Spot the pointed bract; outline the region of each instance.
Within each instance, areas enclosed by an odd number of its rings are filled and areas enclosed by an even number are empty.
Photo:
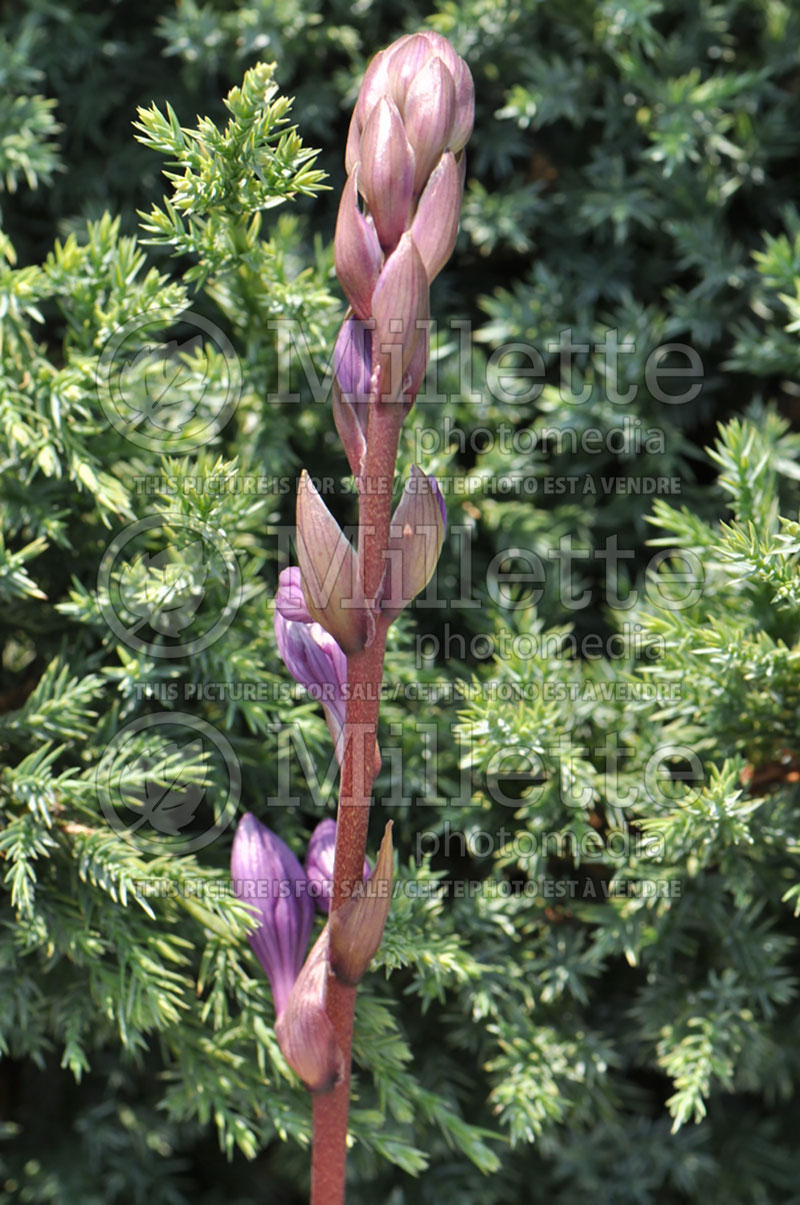
[[[356,164],[344,187],[340,204],[334,238],[334,259],[336,274],[357,319],[368,319],[371,314],[371,298],[381,270],[383,259],[380,243],[372,221],[362,214],[358,204],[358,183],[359,165]]]
[[[440,59],[436,57],[429,60],[413,79],[407,93],[403,116],[407,137],[415,155],[414,191],[419,194],[442,153],[448,145],[452,132],[456,110],[455,89],[453,78]]]
[[[429,54],[438,56],[451,73],[455,76],[459,63],[463,62],[448,39],[442,35],[432,30],[425,30],[419,35],[427,41],[430,48]]]
[[[391,521],[386,573],[382,590],[381,609],[393,619],[425,588],[433,574],[438,561],[446,528],[446,508],[438,484],[433,476],[427,476],[416,466],[412,466],[410,476]]]
[[[362,889],[333,912],[328,923],[330,931],[330,950],[329,957],[331,969],[341,982],[354,987],[364,975],[372,958],[379,948],[391,902],[393,874],[392,820],[386,826],[374,872],[364,884]]]
[[[409,89],[414,79],[432,57],[431,45],[423,34],[415,34],[388,48],[387,52],[387,79],[391,95],[405,119],[404,107]]]
[[[345,152],[345,169],[348,175],[351,173],[360,160],[360,140],[361,127],[357,119],[356,111],[354,109],[349,126]]]
[[[331,634],[345,653],[360,651],[366,641],[366,620],[355,552],[304,469],[298,487],[296,524],[297,552],[306,602],[311,616]]]
[[[403,400],[409,411],[424,381],[429,357],[430,335],[430,320],[424,323],[419,323],[420,328],[417,343],[413,355],[405,373],[403,383]]]
[[[363,78],[354,110],[353,116],[357,124],[357,130],[361,133],[372,110],[380,99],[388,90],[387,56],[392,47],[377,53],[368,65]]]
[[[389,96],[383,95],[372,110],[361,134],[361,154],[359,178],[359,188],[369,207],[382,249],[388,253],[394,249],[409,223],[414,192],[415,164],[414,153],[407,138],[402,119],[395,103]]]
[[[412,236],[404,233],[396,250],[387,260],[373,295],[373,312],[375,320],[375,333],[373,369],[373,382],[377,382],[376,396],[383,402],[394,402],[402,390],[404,377],[409,367],[421,333],[420,324],[424,325],[429,318],[429,285],[424,265]]]
[[[411,233],[424,264],[429,284],[433,281],[452,254],[458,232],[463,186],[461,170],[452,152],[448,151],[443,154],[429,178],[420,198],[411,229]]]
[[[345,1070],[344,1058],[332,1025],[325,1011],[325,997],[326,983],[329,972],[329,934],[327,925],[312,949],[293,987],[285,1010],[276,1025],[275,1032],[280,1048],[287,1062],[311,1092],[328,1092],[341,1080]]]
[[[359,414],[348,395],[343,394],[335,379],[332,389],[332,407],[334,423],[347,457],[351,469],[355,477],[359,477],[363,471],[366,448],[366,429],[361,423]]]
[[[239,821],[234,839],[231,856],[231,875],[235,894],[248,905],[260,923],[247,937],[268,978],[272,989],[276,1015],[280,1017],[287,1005],[290,993],[302,966],[313,922],[314,906],[307,889],[307,878],[300,863],[285,843],[248,812]]]
[[[474,124],[474,82],[470,71],[464,59],[459,59],[457,68],[453,73],[455,88],[455,99],[456,103],[454,124],[450,139],[449,147],[455,153],[461,151],[465,146],[471,135]]]

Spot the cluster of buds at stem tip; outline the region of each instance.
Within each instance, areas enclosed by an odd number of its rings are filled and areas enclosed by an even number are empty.
[[[333,415],[353,473],[362,480],[369,444],[397,431],[421,385],[428,361],[429,286],[452,252],[457,233],[465,169],[465,147],[474,120],[474,89],[468,66],[441,35],[428,31],[401,38],[370,61],[352,117],[346,152],[347,181],[341,199],[334,241],[335,268],[351,307],[340,330],[334,351]],[[390,623],[426,585],[433,573],[445,531],[445,508],[436,481],[414,467],[394,516],[382,584],[375,597],[364,597],[364,569],[358,555],[304,470],[299,484],[296,515],[301,619],[315,639],[314,623],[329,634],[346,657],[373,643],[379,613]],[[291,672],[300,680],[287,634],[278,644]],[[336,743],[340,725],[335,704],[325,710]],[[279,603],[283,620],[296,621]]]
[[[387,823],[374,874],[365,860],[363,884],[324,927],[306,959],[306,952],[313,923],[315,900],[321,912],[328,912],[336,829],[334,820],[322,820],[310,838],[305,871],[286,843],[248,812],[238,823],[231,856],[231,875],[236,895],[248,906],[256,926],[247,937],[271,984],[276,1016],[276,1036],[285,1059],[311,1092],[329,1091],[340,1080],[344,1070],[344,1059],[325,1009],[325,993],[331,975],[350,986],[361,978],[380,943],[392,892],[392,859],[391,822]]]
[[[334,418],[354,475],[361,474],[365,454],[369,402],[402,402],[406,410],[411,405],[424,379],[428,353],[429,286],[452,253],[458,229],[465,168],[464,149],[474,121],[474,87],[468,67],[443,36],[427,31],[403,37],[375,56],[366,71],[350,125],[345,160],[348,175],[340,205],[334,241],[335,269],[351,308],[337,339],[333,399]]]

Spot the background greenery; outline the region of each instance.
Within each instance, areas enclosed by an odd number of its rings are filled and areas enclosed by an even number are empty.
[[[330,253],[347,123],[365,61],[398,34],[427,24],[449,36],[475,75],[477,111],[459,246],[433,292],[444,404],[419,402],[408,423],[403,464],[415,455],[415,429],[431,428],[423,467],[448,479],[451,532],[437,579],[451,610],[420,606],[397,627],[386,676],[413,696],[386,704],[383,743],[403,748],[403,778],[382,773],[371,843],[392,816],[402,879],[494,884],[478,897],[398,899],[379,958],[358,999],[352,1202],[784,1202],[798,1199],[797,829],[800,598],[798,513],[800,265],[797,154],[800,137],[800,15],[790,0],[577,0],[572,4],[463,0],[434,8],[363,2],[63,3],[33,0],[0,23],[2,529],[0,711],[3,896],[0,936],[0,1199],[5,1202],[300,1202],[306,1190],[310,1106],[274,1044],[270,992],[244,938],[244,912],[228,898],[182,894],[188,882],[225,883],[231,831],[195,855],[156,858],[136,851],[104,822],[95,777],[108,742],[130,721],[175,707],[224,731],[242,768],[242,801],[300,851],[327,802],[292,758],[293,809],[267,807],[279,791],[276,721],[301,735],[315,765],[328,765],[328,737],[317,707],[305,700],[227,703],[144,698],[143,685],[219,682],[286,683],[272,637],[271,606],[292,495],[200,492],[184,478],[329,473],[344,483],[337,513],[352,520],[352,501],[328,406],[281,397],[273,321],[295,319],[320,370],[343,313]],[[103,347],[121,324],[154,307],[181,339],[186,307],[216,323],[236,347],[242,396],[230,425],[204,449],[167,461],[120,438],[103,413],[97,381]],[[127,649],[105,623],[96,581],[105,547],[132,519],[170,515],[174,554],[170,571],[142,556],[125,588],[151,618],[179,579],[221,609],[225,582],[181,536],[180,515],[226,533],[243,575],[243,602],[223,638],[190,660],[163,660]],[[545,345],[569,327],[576,343],[602,344],[609,329],[636,343],[617,384],[638,394],[622,407],[606,401],[601,353],[577,356],[573,387],[591,386],[588,404],[566,401],[554,353],[541,399],[500,403],[485,385],[487,357],[506,341]],[[646,355],[670,340],[691,345],[703,360],[702,390],[690,405],[664,405],[646,385]],[[174,403],[213,413],[227,367],[206,343],[187,352]],[[542,599],[499,596],[489,574],[495,556],[512,548],[534,551],[549,569]],[[626,837],[625,852],[585,862],[530,850],[520,838],[589,832]],[[657,550],[691,550],[703,577],[691,606],[673,607]],[[617,429],[625,416],[630,437],[618,453],[570,454],[556,432]],[[208,828],[225,783],[184,748],[184,782],[206,782],[196,826]],[[678,477],[679,488],[660,500],[603,489],[602,478]],[[622,657],[570,656],[569,624],[577,640],[638,632]],[[590,605],[570,610],[556,589],[566,536],[587,557],[573,561],[572,591],[590,590]],[[677,881],[673,898],[605,899],[603,883]],[[551,643],[493,659],[471,638],[546,634]],[[472,396],[464,391],[451,317],[474,323]],[[471,842],[417,864],[417,836],[446,828]],[[501,451],[499,436],[510,429],[540,436],[535,451]],[[578,899],[526,895],[534,882],[578,883]],[[679,686],[674,701],[625,697],[646,681]],[[168,899],[144,899],[136,881],[164,877],[180,889]],[[137,477],[183,476],[178,492],[141,492]],[[628,556],[610,581],[600,557],[613,536]],[[582,483],[576,496],[546,494],[546,481],[570,474]],[[170,780],[167,738],[140,750]],[[618,784],[609,775],[608,734],[624,748]],[[471,607],[461,598],[465,539],[470,550]],[[663,432],[663,448],[648,453],[636,431]],[[440,702],[413,698],[418,681],[443,691]],[[651,757],[666,749],[667,778],[655,781]],[[687,750],[702,759],[700,781],[687,779]],[[128,382],[146,393],[146,356]],[[458,682],[472,685],[466,701],[445,697]],[[134,759],[125,786],[141,787]]]

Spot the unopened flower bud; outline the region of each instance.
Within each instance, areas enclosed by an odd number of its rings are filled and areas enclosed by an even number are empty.
[[[235,894],[250,907],[259,924],[247,937],[270,982],[277,1018],[284,1012],[293,986],[301,969],[313,922],[314,908],[307,890],[307,878],[300,863],[285,843],[248,812],[239,821],[234,839],[231,856],[231,875]]]
[[[341,1080],[345,1070],[343,1055],[330,1020],[325,1012],[325,990],[329,969],[328,956],[329,932],[326,926],[311,951],[293,987],[285,1010],[276,1025],[275,1032],[281,1050],[288,1063],[311,1092],[328,1092]]]
[[[355,986],[364,975],[372,958],[379,948],[391,902],[393,874],[392,822],[388,821],[374,872],[360,890],[332,913],[328,925],[330,932],[330,966],[337,978],[346,985]]]
[[[449,72],[454,82],[456,111],[454,124],[448,145],[455,154],[465,146],[472,131],[474,120],[474,86],[471,74],[465,62],[457,53],[447,38],[435,32],[426,30],[421,36],[427,40],[431,53],[439,57]]]
[[[448,151],[443,154],[430,176],[420,198],[415,216],[410,231],[425,267],[429,283],[433,281],[452,254],[458,231],[463,185],[462,172],[452,152]]]
[[[416,466],[412,466],[410,476],[392,519],[387,554],[387,568],[382,594],[381,610],[394,618],[424,589],[432,576],[439,558],[446,528],[446,508],[438,484],[433,476],[427,476]]]
[[[475,105],[474,96],[474,81],[467,65],[460,57],[453,75],[455,86],[455,116],[453,128],[450,139],[449,147],[456,155],[464,148],[470,137],[473,129]]]
[[[355,552],[308,476],[303,469],[297,495],[297,549],[304,594],[311,617],[330,633],[345,653],[355,652],[363,648],[366,638],[366,620]]]
[[[336,383],[354,408],[362,429],[366,432],[372,370],[372,334],[375,327],[374,319],[363,321],[351,316],[346,318],[338,334],[334,350],[333,365]]]
[[[376,53],[366,68],[353,114],[359,133],[363,130],[371,111],[388,89],[387,56],[392,49],[391,47]],[[393,46],[406,40],[408,35],[400,39]]]
[[[442,153],[448,145],[453,127],[455,115],[455,90],[453,78],[440,59],[436,57],[429,60],[417,74],[409,86],[405,102],[403,118],[407,137],[415,155],[414,192],[419,194]]]
[[[293,566],[282,570],[279,576],[279,585],[275,597],[275,606],[277,610],[284,619],[300,623],[310,624],[314,621],[308,609],[303,591],[301,573],[298,567]]]
[[[292,676],[307,689],[311,697],[322,704],[326,720],[334,744],[337,760],[341,766],[344,752],[344,731],[346,708],[347,658],[332,636],[316,622],[302,622],[285,618],[285,613],[276,606],[274,624],[277,645],[281,657]],[[281,579],[290,571],[284,569]]]
[[[357,163],[346,183],[341,198],[334,239],[334,262],[337,275],[357,319],[368,319],[371,314],[371,298],[381,270],[383,259],[379,240],[372,219],[363,215],[358,205],[358,178],[359,168]]]
[[[332,405],[334,421],[352,471],[357,478],[362,473],[365,453],[372,368],[372,336],[374,321],[363,322],[351,316],[345,319],[338,336],[334,352],[334,379],[332,389]]]
[[[388,253],[394,249],[409,223],[414,192],[415,164],[414,153],[407,138],[402,119],[395,103],[389,96],[383,95],[374,107],[361,133],[359,187],[368,204],[382,248]]]
[[[409,367],[421,333],[429,318],[429,287],[425,268],[411,234],[404,234],[395,252],[387,259],[373,295],[373,312],[375,320],[375,332],[373,376],[377,373],[377,395],[382,402],[391,402],[396,400],[403,387],[404,377]]]
[[[414,34],[395,43],[384,52],[387,56],[386,65],[386,75],[391,95],[403,115],[407,95],[413,80],[430,60],[433,52],[430,43],[424,34]]]
[[[334,871],[336,833],[337,825],[333,818],[324,818],[315,828],[309,842],[305,863],[305,868],[310,890],[318,909],[325,914],[329,913]],[[367,879],[371,873],[370,862],[365,858],[362,878]]]

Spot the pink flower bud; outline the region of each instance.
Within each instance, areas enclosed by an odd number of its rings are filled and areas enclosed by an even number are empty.
[[[448,151],[443,154],[428,180],[420,199],[410,231],[425,266],[429,284],[433,281],[452,254],[458,231],[462,193],[462,172],[452,152]]]
[[[383,261],[380,244],[372,220],[361,213],[358,202],[358,163],[346,182],[340,203],[334,239],[334,260],[337,276],[357,318],[366,319],[370,318],[372,294],[378,279]]]
[[[354,987],[364,975],[372,958],[379,948],[391,902],[393,873],[392,820],[386,826],[375,869],[371,877],[363,883],[363,888],[332,913],[328,925],[330,932],[330,948],[329,957],[331,970],[342,983]]]
[[[400,39],[389,48],[378,52],[369,63],[366,70],[362,81],[353,115],[359,134],[363,131],[364,127],[371,112],[380,99],[388,90],[387,56],[400,43],[408,39]]]
[[[329,1092],[341,1079],[344,1073],[344,1059],[332,1025],[325,1011],[325,994],[327,978],[329,974],[329,932],[326,925],[312,949],[293,986],[285,1010],[275,1026],[277,1040],[287,1062],[311,1092]]]
[[[393,402],[398,398],[420,336],[418,323],[425,324],[429,318],[429,288],[425,268],[412,236],[406,232],[402,237],[395,252],[387,259],[373,294],[373,312],[375,320],[375,338],[373,348],[373,380],[378,387],[373,392],[382,402]]]
[[[360,156],[361,128],[357,121],[356,111],[354,110],[351,118],[346,145],[345,154],[345,169],[348,174],[352,173],[353,169],[360,160]]]
[[[344,653],[359,651],[366,641],[366,617],[355,552],[308,476],[303,469],[297,495],[297,549],[304,593],[309,613],[335,640]]]
[[[468,67],[464,60],[459,59],[457,69],[453,74],[455,86],[455,99],[456,107],[454,124],[449,145],[450,149],[456,154],[463,149],[470,137],[474,124],[474,83]]]
[[[409,221],[414,190],[415,160],[397,107],[390,97],[383,95],[372,110],[361,135],[361,161],[359,187],[369,207],[381,245],[388,253],[395,248]]]
[[[433,476],[426,476],[415,464],[392,519],[387,554],[387,567],[382,592],[381,610],[393,619],[425,588],[432,576],[439,558],[446,528],[446,508],[438,484]]]
[[[423,34],[415,34],[389,47],[387,51],[387,70],[388,84],[391,95],[403,115],[407,94],[412,81],[433,55],[431,45]]]
[[[443,36],[432,31],[425,31],[422,35],[428,42],[432,50],[441,60],[452,76],[455,88],[455,97],[456,109],[454,126],[449,143],[449,148],[456,154],[464,147],[470,136],[474,122],[474,86],[471,74],[466,63],[457,53],[449,41]]]
[[[414,183],[415,193],[420,192],[443,151],[447,147],[453,128],[456,106],[454,81],[452,75],[437,56],[429,60],[413,79],[407,91],[403,115],[407,137],[414,152],[416,161]]]
[[[419,35],[427,41],[429,48],[429,54],[438,56],[451,74],[455,75],[459,63],[463,62],[448,39],[442,35],[432,30],[425,30]]]

